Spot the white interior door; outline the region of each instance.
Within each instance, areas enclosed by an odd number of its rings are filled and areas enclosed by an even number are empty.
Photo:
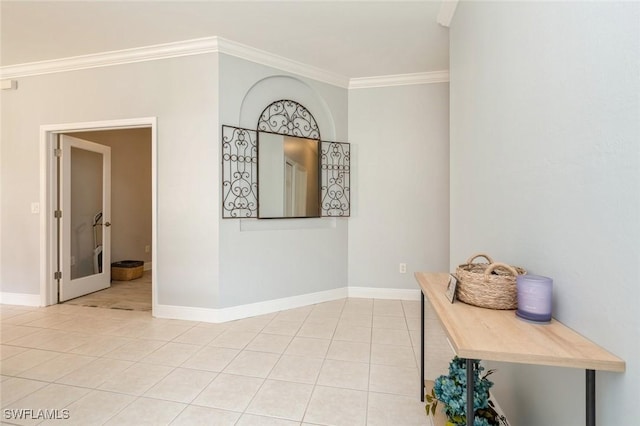
[[[111,159],[110,147],[65,135],[60,135],[61,160],[60,164],[59,207],[61,214],[59,240],[59,259],[61,276],[59,290],[59,302],[64,301],[110,287],[110,254],[111,250],[110,243]]]

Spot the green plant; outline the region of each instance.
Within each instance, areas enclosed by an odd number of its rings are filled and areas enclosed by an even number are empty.
[[[439,402],[444,404],[443,411],[450,423],[454,425],[466,425],[466,385],[467,381],[466,372],[466,360],[456,357],[450,362],[448,375],[442,375],[435,380],[431,393],[426,395],[427,402],[426,407],[427,414],[434,415]],[[493,403],[489,398],[489,390],[494,384],[487,377],[495,371],[491,369],[481,376],[483,369],[478,360],[473,360],[474,372],[474,426],[495,426],[508,425],[505,417],[498,414]]]

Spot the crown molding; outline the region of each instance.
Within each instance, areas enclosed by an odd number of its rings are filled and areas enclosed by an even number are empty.
[[[440,71],[417,73],[393,75],[372,77],[352,78],[349,84],[349,89],[361,89],[385,87],[422,84],[440,83],[449,82],[449,71],[447,70]]]
[[[349,78],[325,70],[298,62],[258,49],[219,37],[204,38],[100,53],[14,65],[5,66],[0,68],[0,75],[2,79],[7,79],[71,71],[140,62],[211,53],[221,53],[237,57],[257,63],[268,66],[340,87],[347,88],[349,84]]]
[[[278,69],[343,88],[348,88],[350,78],[280,56],[246,45],[225,39],[219,37],[219,52]]]
[[[219,52],[219,41],[217,37],[206,38],[169,43],[105,52],[58,59],[5,66],[0,68],[0,75],[2,79],[16,78],[94,68],[171,58],[176,57]]]
[[[103,67],[211,53],[221,53],[236,57],[343,88],[356,89],[445,82],[449,82],[449,72],[445,71],[357,78],[350,78],[299,62],[220,37],[203,38],[100,53],[0,67],[0,79],[9,79]]]

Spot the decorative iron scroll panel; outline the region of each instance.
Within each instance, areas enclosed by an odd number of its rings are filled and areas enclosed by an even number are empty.
[[[321,156],[320,160],[321,166],[321,216],[340,217],[346,217],[350,216],[350,144],[337,142],[329,142],[321,141]]]
[[[256,218],[258,211],[258,176],[257,131],[229,126],[222,126],[222,218]]]
[[[291,100],[279,100],[271,104],[264,109],[259,119],[258,123],[257,130],[312,139],[320,139],[320,133],[319,128],[312,114],[303,105]]]
[[[229,126],[222,126],[222,218],[258,218],[259,199],[258,194],[258,132],[261,131],[310,139],[320,140],[320,131],[312,114],[303,105],[291,100],[279,100],[271,104],[264,109],[258,121],[257,130],[253,130]],[[320,141],[320,216],[325,217],[350,217],[350,143]]]

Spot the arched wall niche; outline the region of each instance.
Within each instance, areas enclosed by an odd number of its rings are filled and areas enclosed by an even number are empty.
[[[318,125],[323,140],[336,140],[335,124],[332,113],[323,98],[311,87],[304,82],[294,77],[281,75],[267,77],[255,83],[247,92],[242,100],[238,122],[241,128],[255,129],[260,115],[269,104],[280,99],[289,99],[297,102],[304,106],[314,117]],[[273,93],[278,94],[275,98]]]
[[[238,104],[239,114],[238,119],[239,127],[223,123],[221,144],[222,152],[222,219],[260,218],[282,218],[345,217],[350,216],[350,151],[349,144],[345,142],[336,142],[336,126],[334,117],[327,101],[309,84],[292,76],[270,75],[258,80],[239,93],[246,91]],[[259,130],[283,134],[280,129],[259,127],[259,122],[263,113],[273,105],[284,106],[287,101],[294,101],[288,105],[296,105],[313,117],[319,131],[319,136],[299,134],[297,136],[321,139],[317,149],[318,165],[317,173],[320,214],[280,215],[267,214],[261,217],[260,213],[259,176],[260,171],[273,169],[259,167]],[[265,176],[278,176],[277,169],[275,173],[267,171]],[[271,212],[264,202],[262,212]],[[262,200],[274,200],[273,196]],[[277,199],[270,204],[278,205]],[[264,183],[264,188],[269,188],[268,183]],[[271,182],[270,178],[262,182]]]
[[[305,295],[325,294],[347,285],[348,220],[333,218],[254,220],[257,215],[249,219],[241,215],[237,221],[226,215],[222,206],[219,245],[219,292],[220,308],[232,307]],[[229,55],[219,55],[219,123],[222,127],[220,147],[222,151],[226,128],[236,126],[248,132],[255,132],[260,115],[267,106],[278,100],[288,99],[303,105],[314,117],[320,129],[321,139],[330,140],[347,140],[348,93],[346,89],[306,79]],[[222,180],[229,164],[224,162],[224,150],[222,154],[221,175]]]

